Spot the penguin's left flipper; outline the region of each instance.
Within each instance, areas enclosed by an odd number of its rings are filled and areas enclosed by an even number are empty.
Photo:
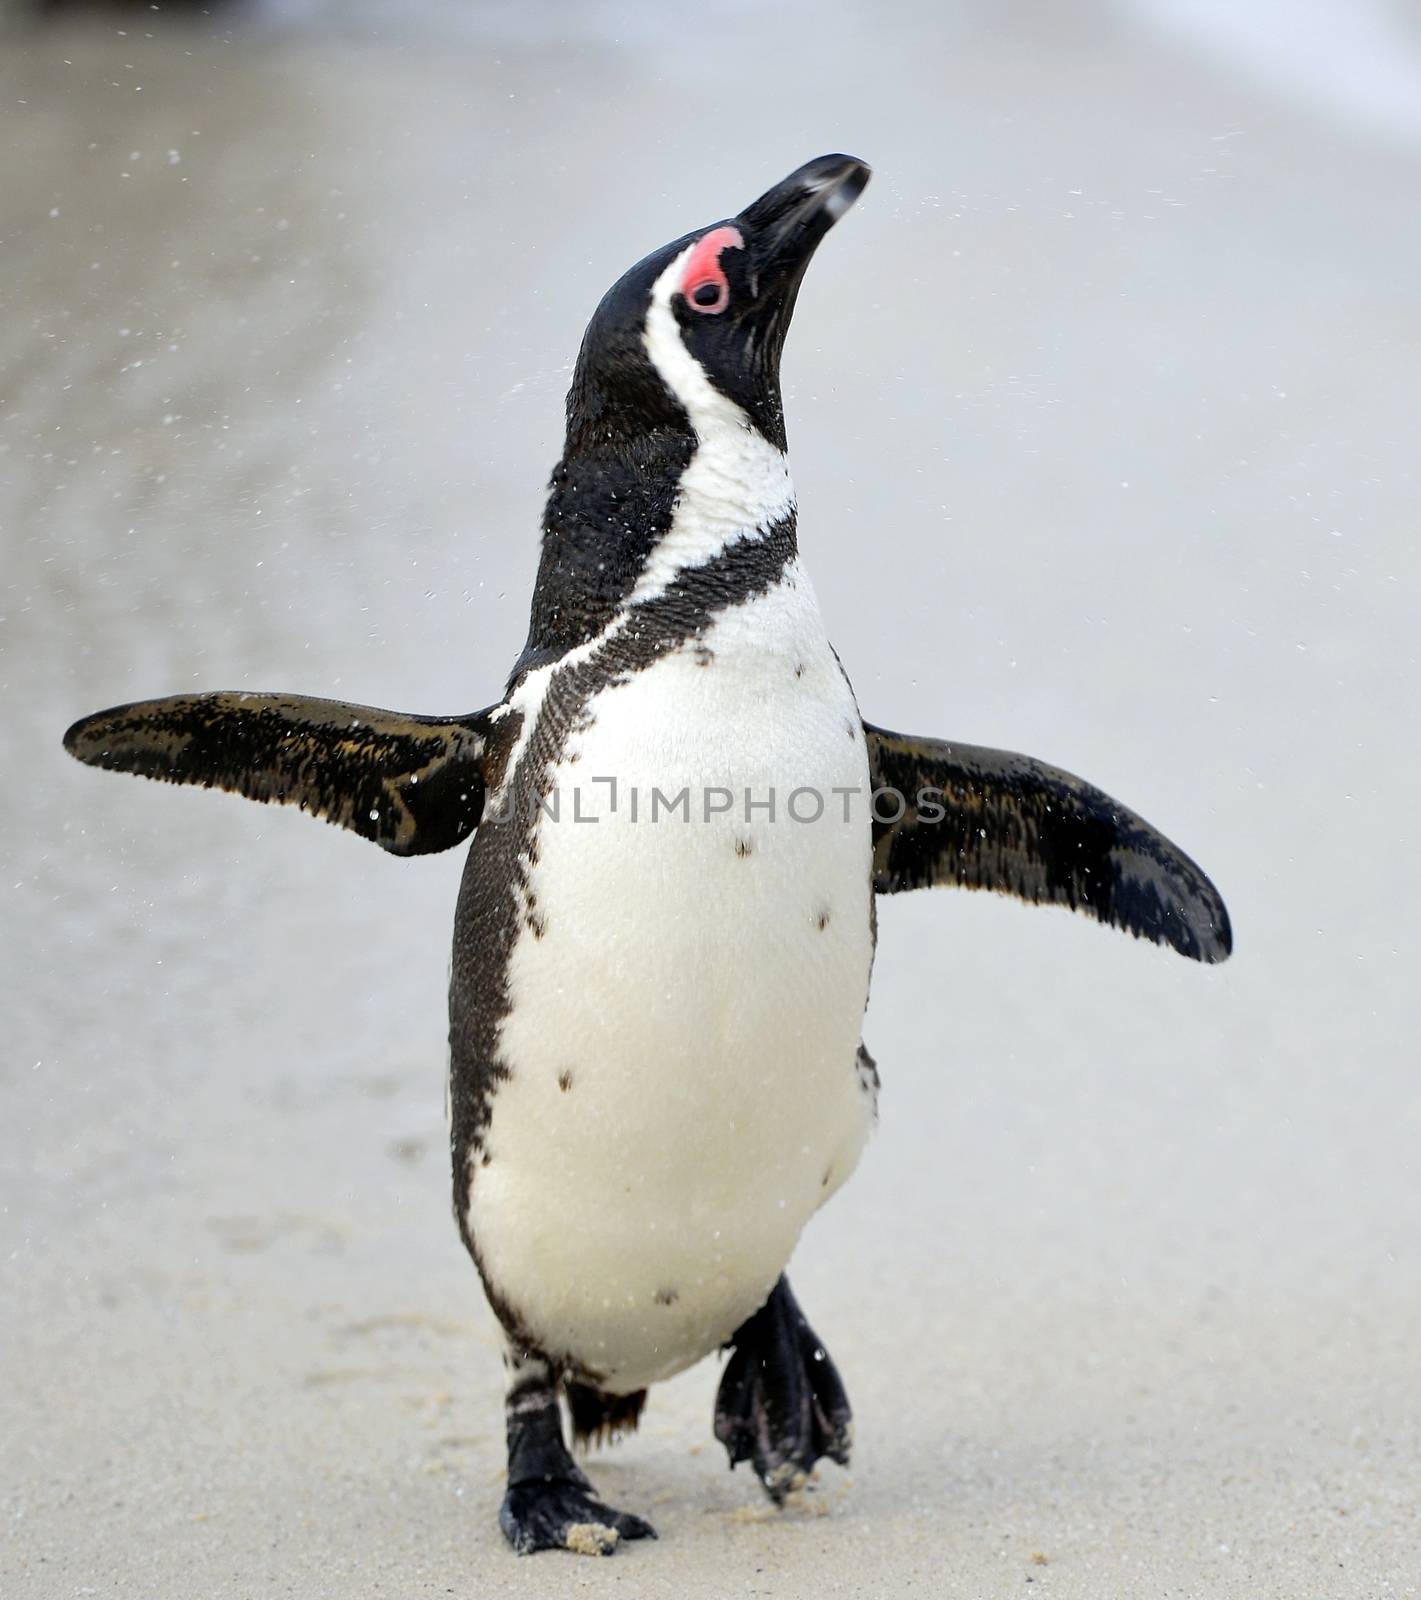
[[[717,1392],[714,1421],[715,1435],[728,1451],[731,1469],[748,1458],[771,1500],[782,1507],[789,1495],[805,1486],[818,1460],[825,1456],[847,1466],[852,1442],[852,1415],[844,1387],[832,1360],[800,1309],[783,1275],[765,1304],[733,1336],[730,1355]]]
[[[882,894],[936,885],[995,890],[1031,902],[1063,905],[1206,963],[1223,962],[1233,949],[1229,917],[1221,895],[1197,864],[1142,818],[1075,775],[1021,755],[969,745],[900,735],[864,724],[874,791],[889,791],[874,803],[874,888]]]
[[[453,719],[428,718],[333,701],[280,694],[225,692],[176,696],[121,706],[80,719],[65,734],[65,749],[86,764],[174,783],[223,788],[259,801],[293,804],[401,856],[439,852],[461,843],[475,830],[483,809],[492,724],[487,711]]]

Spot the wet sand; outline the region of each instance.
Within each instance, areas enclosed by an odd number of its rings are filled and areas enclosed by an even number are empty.
[[[1397,1596],[1421,1589],[1421,1213],[1415,729],[1421,152],[1403,118],[1377,119],[1119,12],[893,6],[724,10],[714,31],[601,8],[488,11],[460,30],[183,30],[164,18],[0,38],[0,475],[4,1052],[0,1069],[0,1323],[5,1595],[745,1595]],[[1237,957],[1209,972],[1066,916],[945,892],[884,903],[868,1039],[883,1072],[882,1124],[858,1177],[806,1233],[793,1277],[856,1402],[857,1457],[797,1510],[775,1515],[709,1435],[714,1362],[655,1392],[640,1436],[591,1464],[607,1498],[653,1518],[663,1538],[606,1562],[512,1558],[494,1527],[503,1460],[497,1334],[449,1219],[442,1110],[448,941],[459,860],[396,861],[306,818],[85,771],[62,755],[58,734],[86,709],[186,687],[282,688],[436,712],[491,702],[523,639],[539,512],[572,354],[596,296],[640,252],[736,207],[803,158],[838,147],[874,162],[876,181],[814,265],[785,360],[803,552],[867,718],[1029,751],[1089,776],[1168,831],[1215,875],[1235,917]]]

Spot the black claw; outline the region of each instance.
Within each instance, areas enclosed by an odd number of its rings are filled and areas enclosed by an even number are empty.
[[[500,1528],[517,1554],[523,1555],[545,1550],[564,1549],[585,1555],[612,1555],[621,1541],[657,1537],[654,1528],[640,1517],[613,1509],[594,1497],[586,1483],[566,1478],[521,1483],[508,1488],[499,1513]]]
[[[852,1440],[852,1415],[843,1385],[830,1358],[795,1302],[786,1280],[781,1277],[767,1304],[738,1331],[717,1395],[714,1432],[727,1451],[732,1469],[742,1460],[750,1460],[767,1493],[778,1506],[806,1482],[821,1456],[847,1466]]]

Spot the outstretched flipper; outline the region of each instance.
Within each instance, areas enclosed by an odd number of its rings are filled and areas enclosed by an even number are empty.
[[[480,821],[487,784],[485,770],[491,722],[486,712],[455,719],[426,718],[333,701],[280,694],[230,692],[176,696],[117,707],[79,720],[65,733],[65,749],[86,764],[175,783],[224,788],[258,801],[293,804],[401,856],[440,852],[466,840]]]
[[[1063,905],[1204,962],[1222,962],[1233,948],[1230,921],[1219,891],[1191,859],[1135,813],[1072,774],[1018,754],[896,734],[865,724],[873,786],[901,796],[903,811],[894,819],[897,801],[882,799],[874,809],[874,888],[881,894],[937,885],[994,890],[1031,902]]]

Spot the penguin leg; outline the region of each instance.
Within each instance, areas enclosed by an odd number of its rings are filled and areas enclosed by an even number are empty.
[[[821,1456],[847,1466],[852,1442],[852,1414],[844,1387],[831,1359],[797,1304],[786,1279],[782,1275],[765,1305],[736,1332],[717,1396],[715,1411],[715,1435],[727,1449],[732,1469],[742,1460],[750,1460],[768,1495],[781,1506],[789,1494],[803,1486]]]
[[[548,1361],[530,1352],[511,1349],[506,1359],[511,1374],[506,1399],[508,1483],[499,1518],[501,1529],[519,1555],[552,1549],[566,1549],[580,1554],[611,1555],[622,1539],[655,1538],[654,1528],[641,1518],[614,1510],[595,1497],[590,1482],[575,1464],[563,1440],[556,1377]]]

